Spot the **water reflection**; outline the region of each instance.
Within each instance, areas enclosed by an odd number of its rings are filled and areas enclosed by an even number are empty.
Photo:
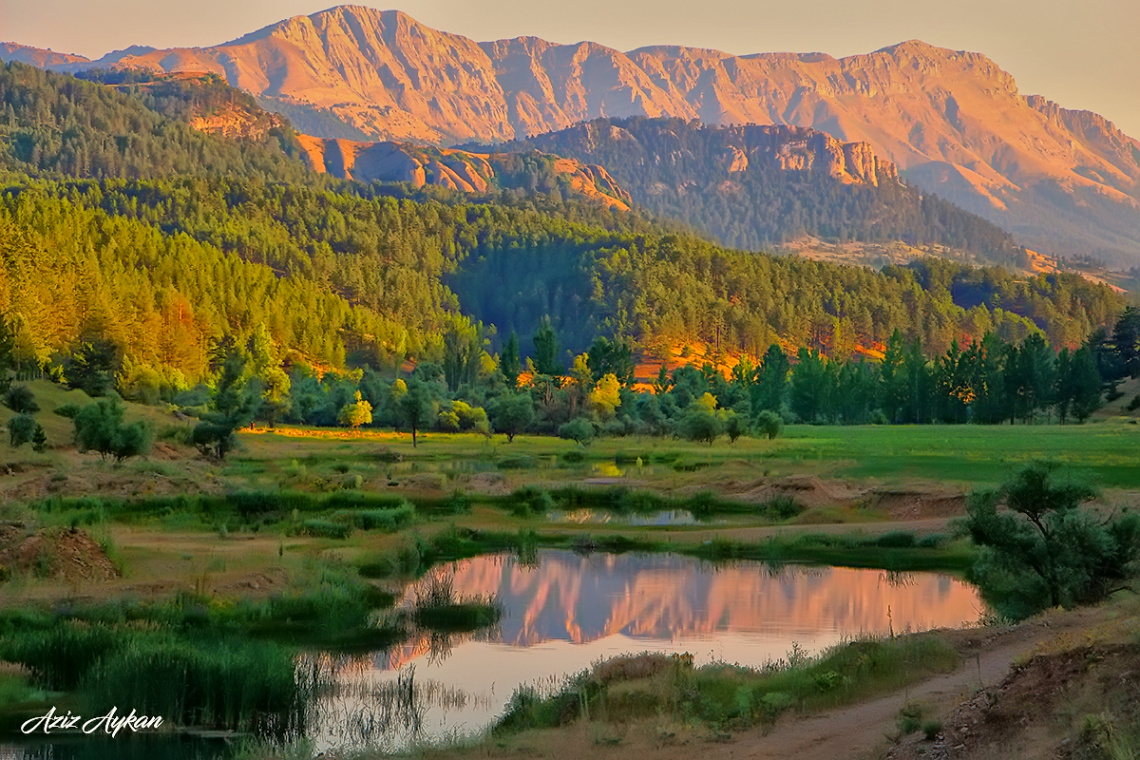
[[[795,642],[812,653],[851,636],[965,625],[978,619],[982,607],[975,589],[950,577],[931,573],[895,574],[874,570],[766,565],[750,561],[722,567],[677,555],[578,555],[568,551],[540,550],[537,564],[521,564],[511,555],[485,556],[434,569],[434,573],[451,575],[457,596],[496,596],[504,612],[497,628],[474,636],[424,636],[371,661],[371,665],[350,675],[366,691],[412,682],[417,702],[413,731],[405,724],[379,742],[393,750],[412,738],[429,739],[481,731],[499,715],[516,686],[526,683],[553,683],[604,658],[631,652],[693,653],[697,664],[718,660],[757,666],[784,656]],[[325,731],[317,744],[334,747],[344,738]],[[403,604],[410,604],[428,578],[406,589]]]
[[[739,562],[725,567],[678,555],[589,555],[543,549],[521,562],[512,555],[484,556],[436,568],[432,573],[449,578],[456,598],[495,596],[503,611],[499,624],[476,634],[426,633],[393,650],[362,655],[310,654],[298,659],[296,674],[304,692],[315,695],[303,706],[298,728],[283,724],[275,737],[307,735],[319,752],[368,747],[386,751],[400,750],[417,741],[445,739],[483,731],[501,714],[515,687],[525,684],[551,685],[603,658],[634,652],[691,653],[697,665],[718,660],[757,666],[785,656],[794,644],[812,653],[847,637],[968,624],[979,618],[982,606],[975,589],[955,579],[934,573],[895,574],[882,571]],[[201,738],[138,735],[127,742],[97,744],[65,737],[43,744],[0,749],[0,757],[46,760],[162,757],[181,760],[221,756],[227,751]],[[431,576],[407,587],[400,604],[409,606],[432,580]]]

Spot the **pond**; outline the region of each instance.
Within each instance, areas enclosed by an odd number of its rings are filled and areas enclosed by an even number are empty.
[[[513,554],[488,555],[436,567],[429,575],[406,588],[397,606],[410,607],[424,587],[447,582],[456,598],[495,597],[503,615],[493,628],[466,634],[425,633],[388,650],[353,656],[315,653],[298,658],[297,680],[316,684],[300,722],[317,752],[371,748],[394,751],[415,743],[477,734],[493,724],[519,685],[555,688],[566,678],[600,660],[627,653],[691,653],[697,665],[718,661],[756,666],[785,657],[793,648],[813,654],[835,643],[858,636],[971,625],[984,613],[975,588],[951,576],[934,573],[892,574],[884,571],[742,562],[715,564],[677,554],[580,554],[559,550],[540,550],[525,563]],[[0,745],[0,757],[27,760],[101,760],[161,757],[176,760],[227,756],[234,747],[215,738],[143,734],[102,742],[83,736],[57,737],[34,745]]]
[[[512,555],[489,555],[434,568],[433,574],[450,576],[456,596],[495,596],[503,612],[501,621],[493,630],[462,636],[424,636],[389,652],[338,662],[337,692],[322,702],[321,734],[313,737],[320,748],[371,743],[393,751],[413,740],[432,740],[478,733],[492,724],[519,685],[552,686],[599,660],[630,652],[692,653],[697,664],[719,661],[755,666],[784,657],[794,645],[813,653],[854,636],[967,626],[978,621],[984,609],[975,588],[950,576],[933,573],[892,574],[884,571],[739,562],[725,567],[674,554],[581,556],[569,551],[541,550],[536,561],[525,565]],[[408,589],[402,603],[410,605],[427,577]]]

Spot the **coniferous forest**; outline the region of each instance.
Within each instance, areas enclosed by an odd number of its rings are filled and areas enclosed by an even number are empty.
[[[1028,276],[998,267],[978,268],[931,258],[878,271],[725,248],[644,212],[613,212],[580,199],[505,191],[473,196],[394,185],[362,185],[311,174],[295,156],[291,127],[217,81],[147,81],[146,76],[89,75],[90,82],[12,64],[0,69],[4,181],[0,199],[0,307],[12,336],[11,362],[23,372],[46,372],[69,383],[77,365],[94,358],[110,387],[129,397],[208,401],[231,357],[244,363],[240,382],[275,400],[246,416],[333,425],[357,389],[378,412],[372,424],[401,425],[400,389],[422,381],[432,424],[474,426],[477,415],[448,414],[455,404],[490,410],[515,390],[520,371],[532,379],[527,427],[554,432],[582,417],[615,431],[676,431],[706,392],[710,415],[732,412],[753,425],[762,411],[804,421],[979,422],[1026,420],[1045,410],[1063,420],[1085,418],[1103,383],[1124,375],[1130,349],[1120,340],[1122,299],[1108,288],[1068,274]],[[634,363],[689,344],[708,346],[713,360],[735,359],[732,378],[709,367],[683,367],[659,377],[635,378]],[[221,108],[248,114],[255,127],[237,139],[197,132],[186,120]],[[994,251],[1012,243],[981,223],[958,226],[963,245]],[[970,216],[924,199],[914,213],[956,221]],[[777,178],[760,171],[753,177],[771,198]],[[629,395],[637,381],[658,395]],[[774,206],[765,216],[785,219]]]

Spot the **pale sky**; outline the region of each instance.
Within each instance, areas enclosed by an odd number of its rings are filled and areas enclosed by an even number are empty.
[[[1140,138],[1140,57],[1136,54],[1140,28],[1140,0],[565,0],[556,3],[537,0],[359,0],[357,4],[403,10],[427,25],[482,41],[530,34],[565,44],[588,39],[626,51],[649,44],[680,44],[713,48],[736,54],[783,51],[828,53],[837,57],[866,52],[915,37],[938,46],[983,52],[1016,77],[1022,94],[1042,94],[1068,108],[1089,109],[1106,116],[1132,136]],[[111,50],[137,44],[161,47],[210,45],[223,42],[290,16],[316,12],[333,4],[331,0],[0,0],[0,40],[97,57]]]

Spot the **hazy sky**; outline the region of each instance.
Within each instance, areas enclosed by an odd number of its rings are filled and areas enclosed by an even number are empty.
[[[482,41],[529,34],[565,44],[588,39],[624,50],[650,44],[681,44],[714,48],[737,54],[780,51],[823,52],[838,56],[867,52],[914,37],[944,47],[983,52],[1016,77],[1023,94],[1042,94],[1069,108],[1085,108],[1101,113],[1134,137],[1140,137],[1140,61],[1135,43],[1140,34],[1140,0],[566,0],[558,3],[529,0],[359,0],[359,4],[402,9],[427,25]],[[208,45],[224,42],[289,16],[316,12],[334,3],[325,0],[0,0],[0,40],[95,56],[136,43],[159,47]]]

